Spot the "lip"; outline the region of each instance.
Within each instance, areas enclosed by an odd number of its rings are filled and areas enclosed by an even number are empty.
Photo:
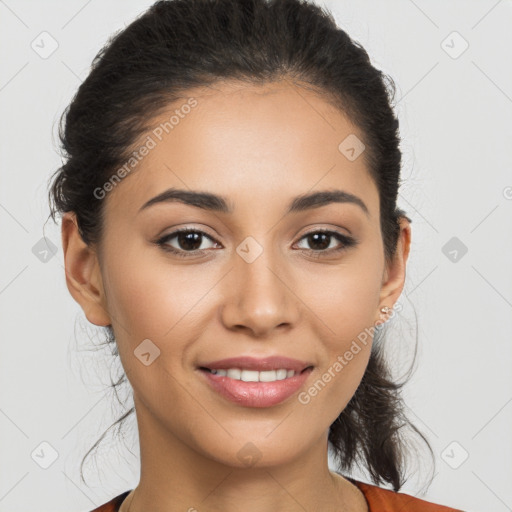
[[[313,364],[281,356],[274,356],[261,359],[246,357],[229,358],[199,365],[198,369],[211,389],[230,401],[245,407],[261,408],[270,407],[281,403],[296,393],[304,384],[313,370]],[[285,368],[298,372],[292,377],[272,382],[247,382],[211,373],[208,369],[228,369],[230,368],[240,368],[259,371],[274,370]]]

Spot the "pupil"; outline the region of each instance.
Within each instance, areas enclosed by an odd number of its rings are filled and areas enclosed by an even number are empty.
[[[314,233],[316,234],[309,235],[308,239],[310,242],[313,241],[313,246],[315,242],[318,242],[318,237],[323,237],[323,243],[319,244],[321,246],[316,248],[324,249],[329,247],[329,243],[328,239],[330,238],[330,235],[325,233]]]
[[[178,240],[180,245],[183,249],[187,249],[192,251],[197,249],[201,244],[201,233],[196,233],[191,232],[187,233],[180,233],[178,236]],[[197,247],[193,244],[197,244]],[[192,243],[192,246],[188,245]]]

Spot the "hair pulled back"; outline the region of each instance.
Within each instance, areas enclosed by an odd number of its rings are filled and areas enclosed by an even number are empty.
[[[53,174],[49,195],[52,219],[59,212],[75,211],[80,235],[87,244],[101,244],[104,201],[94,194],[129,157],[137,140],[147,131],[153,118],[192,88],[230,81],[260,84],[286,80],[316,91],[339,108],[362,133],[366,148],[363,154],[370,174],[379,192],[380,222],[386,261],[391,260],[397,248],[400,217],[406,215],[396,205],[400,179],[401,156],[398,121],[390,105],[396,91],[393,80],[372,66],[367,52],[338,27],[329,11],[303,0],[165,0],[157,2],[128,26],[112,36],[93,60],[91,70],[62,116],[58,131],[65,163]],[[384,327],[376,331],[370,358],[363,378],[353,397],[330,428],[328,436],[341,471],[349,470],[356,465],[363,466],[375,483],[389,483],[396,492],[403,486],[405,475],[405,446],[401,428],[407,425],[428,442],[406,417],[400,391],[405,382],[394,382],[384,356],[382,338]],[[107,326],[108,344],[116,345],[112,329]],[[123,421],[134,411],[133,407],[112,425]]]

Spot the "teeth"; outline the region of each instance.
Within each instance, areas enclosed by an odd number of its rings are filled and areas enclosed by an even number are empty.
[[[239,369],[229,369],[227,372],[227,376],[234,379],[239,380],[241,379],[241,370]],[[223,374],[226,374],[226,370],[221,370],[220,371],[225,373]]]
[[[212,374],[215,374],[221,376],[226,376],[233,379],[248,382],[273,382],[277,380],[284,380],[282,379],[293,377],[297,373],[293,370],[279,369],[277,370],[263,371],[243,370],[236,368],[230,369],[214,369],[210,370]]]

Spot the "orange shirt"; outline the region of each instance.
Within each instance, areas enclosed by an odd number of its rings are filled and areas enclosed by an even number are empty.
[[[368,504],[368,508],[370,512],[463,512],[461,510],[436,504],[402,493],[397,493],[391,490],[385,489],[349,478],[345,477],[357,486],[362,492],[365,497]],[[130,491],[126,491],[107,503],[93,510],[92,512],[117,512]]]

